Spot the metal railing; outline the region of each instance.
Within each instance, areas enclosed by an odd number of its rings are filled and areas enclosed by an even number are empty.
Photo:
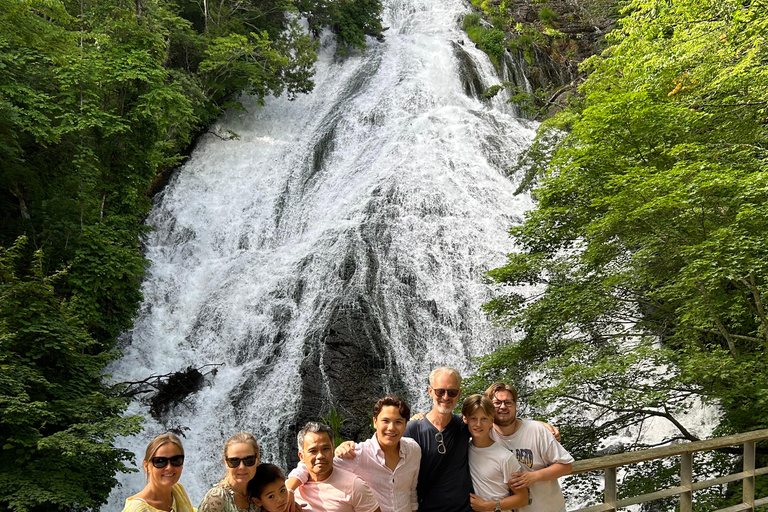
[[[605,470],[605,487],[603,503],[579,509],[573,512],[614,512],[623,507],[675,496],[679,496],[680,501],[679,512],[692,512],[693,492],[703,489],[736,481],[743,480],[743,494],[742,503],[712,512],[754,511],[757,506],[768,505],[768,496],[755,500],[755,477],[768,474],[768,467],[755,468],[756,442],[768,439],[768,429],[761,430],[706,440],[668,446],[577,461],[573,463],[573,474]],[[670,457],[681,455],[680,474],[680,485],[624,499],[617,499],[617,468],[646,461]],[[693,453],[712,450],[743,445],[743,468],[741,472],[707,480],[693,481]]]

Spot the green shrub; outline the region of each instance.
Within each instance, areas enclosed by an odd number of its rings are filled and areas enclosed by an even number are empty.
[[[466,32],[470,27],[480,27],[480,15],[476,13],[472,13],[464,16],[462,26]]]
[[[497,58],[501,58],[505,50],[505,35],[502,31],[495,29],[486,30],[482,38],[480,45],[483,50],[490,55]]]
[[[550,25],[557,20],[558,16],[557,12],[545,5],[538,13],[539,20],[545,25]]]

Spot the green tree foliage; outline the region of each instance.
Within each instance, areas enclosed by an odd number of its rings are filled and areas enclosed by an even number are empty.
[[[244,91],[262,102],[267,95],[292,97],[311,90],[317,43],[299,27],[299,11],[335,28],[344,45],[363,48],[366,34],[381,35],[379,1],[207,0],[0,0],[0,255],[3,263],[0,269],[0,388],[4,447],[0,459],[0,510],[91,509],[103,503],[128,455],[111,447],[113,437],[134,430],[135,422],[118,419],[124,405],[102,387],[100,373],[111,356],[116,336],[130,326],[141,299],[140,286],[146,265],[139,249],[153,181],[163,172],[179,164],[194,135],[229,107],[242,108],[236,97]]]
[[[47,278],[43,273],[41,251],[32,252],[26,239],[22,238],[8,250],[0,249],[0,444],[0,510],[28,511],[60,509],[91,509],[104,503],[115,482],[116,472],[128,470],[124,463],[132,455],[112,445],[116,435],[128,435],[138,431],[138,417],[119,418],[127,403],[102,383],[102,370],[113,355],[99,350],[99,345],[73,315],[71,304],[55,292],[54,281],[65,278],[63,272]]]
[[[365,37],[369,36],[381,39],[386,28],[382,27],[380,17],[382,5],[380,0],[297,0],[298,11],[308,19],[310,29],[317,37],[324,27],[329,27],[336,36],[339,53],[345,54],[352,49],[364,50],[366,46]]]
[[[658,416],[676,425],[679,438],[696,439],[678,420],[698,400],[718,404],[723,412],[716,434],[765,428],[768,402],[768,317],[764,308],[768,287],[768,145],[768,40],[768,21],[763,3],[755,1],[632,1],[619,28],[610,35],[611,47],[585,64],[590,76],[582,86],[583,104],[543,125],[538,138],[558,143],[551,153],[536,145],[527,162],[529,177],[540,174],[533,193],[539,204],[511,234],[519,248],[502,267],[488,273],[500,292],[485,308],[493,318],[519,331],[522,339],[483,359],[475,384],[479,386],[498,375],[529,389],[532,403],[563,415],[566,441],[579,456],[592,456],[604,438]]]

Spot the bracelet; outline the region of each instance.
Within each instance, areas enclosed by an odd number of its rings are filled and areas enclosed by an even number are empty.
[[[290,488],[286,487],[287,491],[293,494],[295,494],[295,489]]]

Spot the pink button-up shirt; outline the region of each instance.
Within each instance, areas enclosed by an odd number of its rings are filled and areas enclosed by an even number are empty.
[[[360,477],[369,485],[374,496],[378,502],[382,512],[409,512],[418,509],[417,495],[416,490],[421,457],[421,450],[418,444],[412,439],[404,437],[400,439],[400,447],[399,451],[400,459],[394,471],[386,466],[384,453],[379,444],[375,434],[372,438],[361,443],[357,443],[355,447],[355,458],[349,459],[334,458],[334,466],[350,471]],[[305,465],[300,462],[296,469],[292,470],[289,476],[296,478],[303,483],[308,480],[309,475]]]

